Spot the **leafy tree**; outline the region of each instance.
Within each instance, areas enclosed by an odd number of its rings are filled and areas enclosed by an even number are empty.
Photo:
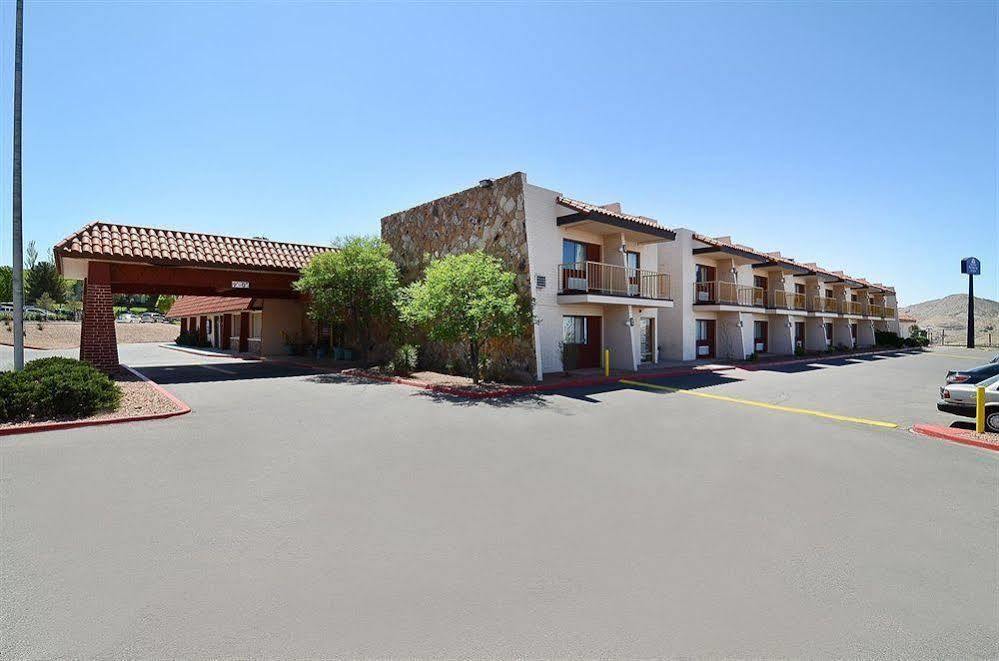
[[[0,266],[0,302],[9,302],[13,300],[13,268],[10,266]]]
[[[428,265],[423,279],[406,288],[401,307],[403,320],[425,327],[430,339],[447,342],[461,342],[467,344],[473,381],[479,383],[481,363],[480,356],[483,345],[492,338],[516,336],[522,333],[529,320],[529,306],[524,304],[516,289],[515,274],[504,269],[499,259],[479,251],[471,253],[449,256],[434,260]]]
[[[399,284],[398,266],[390,259],[391,247],[377,237],[352,236],[334,241],[334,251],[317,254],[303,271],[301,278],[294,283],[295,288],[310,295],[310,315],[317,320],[340,326],[358,340],[362,357],[367,361],[372,341],[372,326],[391,319],[395,316]]]
[[[28,243],[25,252],[26,253],[25,260],[25,271],[31,271],[36,266],[38,259],[38,253],[35,241],[33,240]]]
[[[53,311],[57,305],[56,302],[48,292],[44,292],[36,301],[36,305],[40,308],[47,311]]]
[[[37,262],[26,274],[26,302],[36,302],[42,295],[47,293],[56,303],[63,303],[66,299],[66,285],[65,281],[58,272],[56,266],[50,261]]]
[[[155,306],[156,310],[165,316],[169,311],[177,297],[172,295],[161,295],[157,297]]]

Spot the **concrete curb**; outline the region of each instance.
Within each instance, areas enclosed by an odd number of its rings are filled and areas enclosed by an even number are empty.
[[[126,365],[120,366],[156,389],[172,402],[179,407],[178,410],[160,413],[109,419],[68,421],[62,422],[41,423],[29,426],[6,428],[0,429],[0,436],[15,435],[78,428],[82,427],[107,425],[161,419],[178,416],[190,413],[192,409],[188,405],[158,384],[139,372]]]
[[[684,368],[632,375],[607,377],[603,376],[577,379],[556,384],[523,386],[501,390],[481,391],[470,390],[458,387],[427,383],[396,376],[382,375],[351,369],[343,370],[342,374],[378,381],[394,383],[469,399],[483,399],[507,397],[533,393],[556,392],[567,389],[617,383],[624,379],[641,381],[667,377],[686,376],[732,370],[733,366],[720,366],[706,369]]]
[[[864,352],[846,353],[779,361],[756,363],[740,363],[736,365],[737,368],[747,371],[756,371],[770,367],[780,366],[794,364],[815,363],[846,358],[869,356],[896,353],[904,353],[908,354],[921,353],[927,353],[918,349],[888,349]]]
[[[972,431],[956,429],[937,425],[925,424],[917,424],[911,429],[915,433],[921,435],[988,450],[995,452],[999,452],[999,444],[993,444],[981,441],[971,437]]]
[[[251,356],[244,354],[230,353],[202,350],[191,347],[184,347],[170,343],[161,343],[157,346],[167,349],[205,357],[228,358],[233,358],[243,360],[256,361],[263,359],[255,356]]]

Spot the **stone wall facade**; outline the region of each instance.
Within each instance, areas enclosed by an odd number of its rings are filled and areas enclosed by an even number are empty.
[[[493,181],[490,186],[478,186],[384,217],[381,222],[381,237],[393,248],[393,258],[399,266],[402,282],[407,284],[420,278],[429,259],[481,250],[502,260],[506,267],[517,275],[518,287],[524,296],[530,296],[529,270],[524,193],[527,176],[518,172]],[[503,365],[505,371],[518,371],[530,376],[536,372],[533,328],[529,328],[524,337],[513,341],[496,342],[486,350],[486,360],[495,365]],[[449,347],[424,343],[424,355],[433,363],[457,365],[465,353],[465,347]]]

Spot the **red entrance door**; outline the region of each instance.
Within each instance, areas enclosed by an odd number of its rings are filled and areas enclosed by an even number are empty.
[[[230,342],[231,342],[230,338],[232,334],[232,317],[229,313],[222,315],[222,324],[221,347],[225,350],[231,349]]]
[[[250,320],[248,312],[242,312],[240,316],[239,343],[239,351],[243,353],[248,352],[249,324]]]
[[[597,316],[585,316],[586,330],[586,343],[579,345],[579,361],[578,366],[581,368],[587,368],[600,367],[600,355],[602,347],[601,322],[601,317]]]

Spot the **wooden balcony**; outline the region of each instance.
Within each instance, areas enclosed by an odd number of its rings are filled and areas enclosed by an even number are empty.
[[[786,291],[781,289],[773,291],[770,296],[770,307],[775,309],[806,310],[806,298],[804,294]]]
[[[842,304],[842,312],[845,314],[861,315],[866,314],[865,310],[865,306],[863,303],[854,301],[844,301]]]
[[[814,296],[810,299],[808,309],[815,312],[838,313],[840,309],[839,302],[835,298],[818,296]]]
[[[559,265],[559,294],[593,294],[664,300],[670,300],[670,278],[668,274],[591,261],[568,263]]]
[[[694,304],[722,304],[746,306],[765,307],[765,293],[762,288],[723,281],[694,282]]]

